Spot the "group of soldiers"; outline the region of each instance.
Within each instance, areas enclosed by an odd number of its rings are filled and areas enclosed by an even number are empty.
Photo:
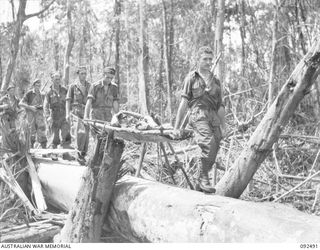
[[[0,100],[0,107],[3,111],[1,121],[10,129],[15,129],[16,109],[20,106],[26,110],[28,121],[31,127],[32,145],[36,142],[43,148],[47,147],[46,129],[51,134],[49,146],[55,148],[59,145],[63,148],[69,148],[71,143],[70,126],[72,119],[75,133],[75,146],[78,151],[77,159],[81,164],[85,164],[85,157],[88,149],[89,131],[83,120],[90,119],[113,122],[114,114],[119,112],[118,91],[117,84],[113,81],[115,74],[114,68],[110,67],[104,68],[103,79],[93,84],[86,82],[87,71],[85,66],[77,69],[78,80],[69,86],[68,90],[61,85],[61,75],[57,73],[52,74],[52,84],[49,91],[43,96],[40,92],[41,80],[34,80],[32,89],[26,93],[20,103],[14,95],[14,89],[11,85],[7,90],[7,95]],[[211,186],[208,174],[215,162],[221,140],[224,136],[226,131],[225,118],[225,113],[222,96],[222,90],[220,82],[214,75],[211,70],[214,55],[212,49],[208,47],[200,47],[197,56],[197,67],[186,76],[182,90],[181,99],[177,114],[173,132],[179,137],[186,112],[189,112],[189,127],[195,131],[195,138],[201,151],[199,166],[199,187],[201,192],[214,193],[215,189]],[[65,158],[70,159],[69,155],[64,155]]]
[[[77,80],[66,88],[62,85],[60,72],[55,72],[51,74],[51,79],[52,83],[49,90],[45,94],[41,93],[41,80],[37,79],[33,81],[31,90],[27,91],[20,101],[15,97],[15,85],[10,85],[7,89],[7,94],[0,99],[1,120],[2,126],[10,135],[16,131],[17,114],[21,108],[25,110],[27,120],[31,133],[31,147],[39,148],[71,148],[71,131],[74,131],[75,147],[77,150],[77,159],[81,165],[85,165],[85,157],[88,151],[89,137],[89,130],[83,121],[85,119],[93,119],[105,121],[111,121],[112,114],[119,112],[118,91],[118,85],[114,82],[115,70],[111,67],[106,67],[103,72],[103,78],[95,83],[91,84],[86,80],[87,76],[87,70],[85,66],[79,66],[76,72],[78,76]],[[67,160],[75,160],[69,153],[64,153],[63,158]],[[6,136],[2,135],[2,141],[3,147],[6,147]],[[54,161],[58,159],[56,154],[49,154]]]

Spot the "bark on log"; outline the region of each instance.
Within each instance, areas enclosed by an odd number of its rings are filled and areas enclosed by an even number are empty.
[[[232,166],[225,174],[216,186],[217,194],[237,198],[241,195],[257,170],[261,164],[271,151],[273,145],[278,139],[282,131],[289,120],[290,116],[293,114],[302,98],[309,92],[310,88],[315,81],[319,73],[320,65],[320,39],[319,39],[297,66],[273,103],[251,137],[245,149],[241,153]]]
[[[108,226],[132,242],[265,242],[314,242],[319,241],[320,221],[319,217],[305,214],[293,208],[284,205],[271,203],[257,203],[245,201],[214,195],[206,195],[202,193],[132,177],[123,177],[115,186],[107,218]],[[64,170],[75,167],[65,165],[53,166],[40,162],[38,170],[41,181],[46,183],[45,194],[59,196],[69,188],[56,191],[57,183],[65,187],[71,184],[78,185],[81,178],[76,178],[73,174],[68,176]],[[60,180],[50,177],[53,171],[61,173]],[[77,192],[71,192],[66,196],[75,198]],[[84,171],[84,166],[77,169]]]
[[[87,167],[85,173],[82,178],[82,183],[72,208],[68,215],[66,223],[64,227],[54,241],[57,242],[76,243],[83,242],[99,242],[100,240],[103,222],[105,218],[113,190],[114,185],[116,181],[117,175],[121,165],[120,161],[124,146],[123,141],[118,140],[114,140],[113,135],[109,133],[107,140],[102,161],[101,166],[98,165],[96,160],[99,155],[102,145],[102,140],[100,137],[96,145],[95,153],[90,164],[90,167]],[[74,183],[74,181],[70,179],[70,183]]]

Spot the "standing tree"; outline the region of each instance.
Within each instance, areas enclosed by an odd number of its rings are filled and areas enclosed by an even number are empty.
[[[170,119],[171,121],[172,117],[172,107],[171,88],[171,63],[170,52],[168,34],[168,29],[167,12],[166,1],[162,0],[163,12],[163,44],[165,64],[166,75],[167,89],[167,114],[166,114]]]
[[[25,11],[27,2],[27,0],[19,0],[19,5],[17,15],[13,25],[13,32],[11,41],[10,56],[7,65],[6,73],[1,88],[2,91],[6,90],[10,82],[11,78],[15,65],[19,49],[19,42],[21,34],[22,27],[24,22],[28,19],[32,17],[38,16],[45,12],[54,2],[56,0],[53,0],[48,4],[40,11],[32,14],[26,15]]]
[[[130,63],[131,63],[130,56],[130,40],[131,40],[130,36],[129,17],[129,5],[128,1],[125,1],[124,5],[125,25],[125,45],[126,51],[125,55],[126,67],[126,84],[127,102],[128,106],[130,106],[132,102],[132,96],[130,86],[131,83],[130,78],[130,68],[131,70]]]
[[[216,27],[215,34],[215,53],[217,56],[220,52],[222,56],[221,55],[222,60],[219,61],[217,67],[217,75],[221,82],[223,82],[223,38],[224,22],[225,4],[225,0],[218,0],[217,13]]]
[[[272,43],[271,60],[271,64],[269,76],[269,80],[268,85],[269,85],[268,98],[268,103],[269,107],[270,107],[273,101],[274,91],[274,79],[276,67],[276,52],[278,37],[278,17],[279,9],[278,2],[279,1],[275,0],[275,11],[272,29]]]
[[[64,78],[63,76],[64,81],[64,85],[67,86],[69,85],[70,64],[70,58],[73,46],[75,41],[74,30],[72,22],[72,7],[73,3],[71,2],[74,0],[67,0],[67,20],[68,38],[68,42],[65,53],[64,62]]]
[[[139,60],[139,94],[140,110],[142,114],[148,114],[149,112],[149,107],[148,94],[147,96],[148,90],[148,86],[147,88],[148,80],[149,63],[148,60],[148,50],[146,32],[147,28],[147,24],[146,20],[145,11],[146,0],[140,0],[139,3],[139,12],[140,16],[139,18],[140,22],[139,43],[139,49],[140,53]]]
[[[115,67],[116,73],[115,78],[118,85],[118,89],[120,90],[120,26],[121,8],[121,4],[120,0],[115,0],[114,8],[115,24]]]

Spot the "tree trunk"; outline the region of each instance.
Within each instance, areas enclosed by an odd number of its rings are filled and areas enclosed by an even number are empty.
[[[129,17],[129,5],[128,1],[125,1],[124,3],[125,27],[126,39],[125,43],[126,51],[126,87],[127,99],[127,103],[128,107],[131,107],[131,105],[133,102],[131,86],[130,75],[130,69],[131,69],[130,65],[131,61],[130,48],[130,40],[131,40],[130,36]]]
[[[54,45],[54,65],[55,71],[58,71],[60,67],[59,64],[60,64],[59,60],[60,62],[59,49],[60,45],[59,44],[56,40],[57,39],[57,35],[55,38]]]
[[[174,28],[174,16],[175,10],[173,2],[173,0],[169,0],[170,6],[170,10],[169,27],[169,45],[168,43],[169,56],[170,74],[170,85],[172,88],[173,82],[173,70],[171,66],[172,64],[173,57],[174,41],[174,33],[175,35]]]
[[[2,70],[2,59],[1,50],[0,52],[0,88],[1,90],[2,81],[3,79],[2,80],[3,75]]]
[[[118,90],[120,90],[120,21],[121,9],[121,5],[120,0],[115,0],[114,12],[115,18],[116,19],[115,22],[115,68],[116,72],[115,79],[118,85]]]
[[[15,65],[17,56],[19,49],[19,41],[20,39],[22,26],[25,18],[25,12],[26,4],[27,0],[20,0],[19,2],[19,6],[16,20],[14,23],[13,33],[10,45],[11,45],[10,52],[10,56],[7,64],[6,73],[1,88],[2,92],[3,90],[4,92],[9,85],[11,78]]]
[[[171,124],[173,118],[172,114],[172,110],[171,87],[171,64],[170,66],[171,61],[169,57],[170,56],[169,52],[170,52],[169,46],[168,35],[168,29],[167,14],[167,10],[165,0],[162,0],[163,12],[163,33],[164,47],[163,45],[164,52],[165,66],[166,72],[167,92],[167,112],[166,117],[169,117]]]
[[[27,15],[26,15],[25,11],[27,2],[27,0],[19,0],[19,5],[16,20],[13,18],[14,21],[12,38],[11,41],[10,56],[7,65],[6,73],[1,87],[1,91],[5,91],[9,85],[10,83],[11,77],[14,70],[19,49],[19,42],[21,34],[21,31],[24,21],[32,17],[37,16],[43,13],[51,6],[54,1],[55,0],[53,0],[39,12]]]
[[[68,86],[69,84],[70,64],[70,58],[72,50],[75,40],[73,28],[72,19],[72,0],[68,0],[67,3],[67,16],[68,36],[68,42],[65,54],[64,63],[64,86]]]
[[[224,22],[225,2],[225,0],[218,0],[217,15],[216,25],[215,36],[215,53],[217,56],[220,52],[221,54],[221,59],[218,63],[216,69],[217,75],[221,82],[223,82],[223,49],[224,51],[223,44],[223,38]]]
[[[101,167],[97,169],[98,159],[101,155],[102,141],[101,137],[98,140],[94,155],[91,160],[90,167],[87,167],[85,173],[82,178],[82,182],[74,204],[69,214],[65,225],[61,232],[55,240],[55,242],[77,243],[84,242],[99,242],[100,240],[102,227],[107,211],[120,165],[120,159],[123,151],[124,145],[123,141],[113,139],[112,133],[110,133],[107,139],[103,157]]]
[[[145,10],[146,0],[140,0],[139,3],[140,24],[139,39],[140,54],[139,59],[139,97],[140,109],[140,113],[144,114],[144,115],[149,113],[148,89],[147,85],[148,83],[148,50],[146,38],[147,23],[146,21]]]
[[[274,91],[274,82],[276,67],[276,53],[278,37],[278,16],[279,9],[278,2],[279,1],[275,0],[275,10],[273,22],[272,31],[272,43],[271,60],[271,64],[270,69],[268,87],[269,85],[268,98],[268,106],[270,107],[273,101]]]
[[[240,12],[239,14],[240,16],[240,27],[241,45],[241,76],[244,77],[245,75],[245,65],[246,61],[245,46],[245,38],[246,34],[245,30],[246,26],[245,15],[246,15],[245,10],[245,4],[244,0],[239,0]],[[243,83],[243,77],[241,80],[241,83]],[[244,85],[242,89],[246,89],[244,87]],[[245,96],[247,96],[246,93]]]
[[[164,52],[164,43],[163,39],[161,39],[160,52],[159,64],[158,69],[158,77],[156,82],[157,96],[158,99],[157,100],[158,108],[161,119],[162,120],[166,117],[165,113],[163,109],[164,100],[165,90],[163,84],[163,70]]]
[[[310,88],[315,81],[319,73],[320,59],[320,42],[318,40],[303,59],[299,63],[279,93],[277,97],[258,126],[247,144],[247,146],[236,160],[233,165],[225,174],[216,186],[217,194],[238,198],[242,193],[260,165],[271,151],[273,145],[278,139],[281,132],[292,114],[293,114],[299,103],[308,92]]]
[[[113,192],[112,199],[106,222],[108,227],[132,242],[249,242],[314,242],[319,240],[320,221],[319,217],[303,213],[293,208],[280,204],[257,203],[213,195],[206,195],[200,192],[180,188],[138,178],[126,176],[117,183]],[[40,178],[45,187],[44,191],[50,199],[53,194],[57,197],[69,197],[73,203],[77,191],[67,192],[73,189],[63,188],[71,185],[79,186],[82,177],[72,175],[72,169],[85,172],[87,167],[77,166],[68,166],[60,164],[60,166],[53,166],[43,160],[38,169]],[[53,177],[54,173],[59,173],[60,179]]]

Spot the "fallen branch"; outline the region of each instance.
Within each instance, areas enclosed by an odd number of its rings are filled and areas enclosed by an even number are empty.
[[[60,232],[61,228],[65,221],[58,221],[49,219],[47,220],[30,223],[27,225],[25,224],[20,226],[7,228],[0,231],[0,242],[3,243],[15,242],[16,243],[37,243],[41,242],[43,243],[52,242],[53,237]]]
[[[35,167],[34,163],[32,160],[30,155],[28,154],[26,154],[26,158],[28,162],[28,170],[30,178],[31,178],[32,188],[34,194],[35,200],[38,210],[42,212],[43,211],[47,209],[46,203],[43,196],[41,188],[41,184]]]
[[[5,161],[3,161],[3,168],[0,168],[0,177],[9,187],[21,200],[26,207],[26,208],[30,210],[31,213],[37,214],[39,213],[31,203],[23,191],[18,183],[15,179],[9,167],[7,166]]]
[[[305,179],[305,180],[293,188],[283,194],[274,200],[273,202],[275,202],[279,200],[287,195],[301,186],[307,182],[311,179],[318,175],[319,173],[320,175],[320,171],[319,171],[314,174]]]

